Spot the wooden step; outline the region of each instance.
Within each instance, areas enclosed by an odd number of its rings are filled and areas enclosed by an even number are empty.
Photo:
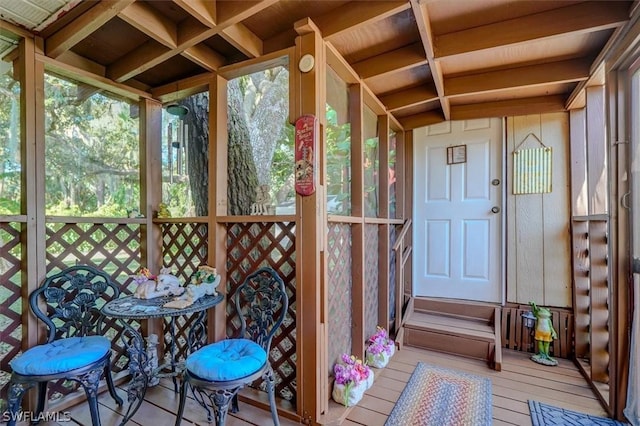
[[[439,300],[415,299],[413,305],[413,310],[408,315],[403,327],[403,343],[407,345],[427,349],[485,360],[495,370],[500,371],[501,367],[500,318],[500,306],[463,302],[444,302]]]

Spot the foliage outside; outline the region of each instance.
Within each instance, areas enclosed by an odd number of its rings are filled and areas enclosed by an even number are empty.
[[[45,78],[45,191],[46,211],[47,215],[70,216],[125,217],[130,209],[139,209],[140,197],[139,152],[139,124],[137,107],[90,86],[75,83],[46,73]]]
[[[21,185],[20,132],[20,83],[13,79],[13,64],[1,62],[0,67],[0,187],[0,215],[15,215],[20,214]]]

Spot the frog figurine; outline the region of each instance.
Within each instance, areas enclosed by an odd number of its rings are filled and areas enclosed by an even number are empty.
[[[532,307],[533,313],[536,318],[535,339],[538,344],[538,353],[530,357],[532,360],[537,363],[550,366],[558,366],[558,361],[549,355],[549,347],[551,342],[558,337],[556,331],[553,326],[551,316],[551,311],[547,308],[537,306],[535,302],[529,302],[530,306]]]

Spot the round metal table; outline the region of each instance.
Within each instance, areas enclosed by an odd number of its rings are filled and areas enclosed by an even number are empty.
[[[141,405],[149,385],[161,377],[172,377],[175,391],[177,391],[177,383],[176,376],[180,374],[182,369],[180,361],[176,359],[176,346],[175,323],[176,318],[187,315],[196,314],[196,318],[192,321],[187,334],[187,346],[189,354],[206,344],[207,333],[204,323],[207,309],[216,306],[225,298],[223,294],[203,296],[191,305],[181,309],[164,307],[163,305],[176,298],[172,296],[147,299],[140,299],[129,296],[111,300],[102,307],[101,312],[105,317],[118,319],[123,327],[121,339],[129,356],[129,368],[131,379],[127,387],[127,392],[129,405],[126,413],[121,423],[122,426],[131,419]],[[147,320],[154,318],[170,318],[170,334],[171,340],[169,348],[170,354],[168,362],[158,366],[156,360],[150,359],[143,337],[140,331],[131,325],[131,320]],[[170,370],[166,374],[163,370]]]

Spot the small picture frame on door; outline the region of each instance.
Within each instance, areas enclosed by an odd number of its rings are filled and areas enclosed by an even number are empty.
[[[466,162],[466,145],[459,145],[447,147],[447,164],[457,164]]]

